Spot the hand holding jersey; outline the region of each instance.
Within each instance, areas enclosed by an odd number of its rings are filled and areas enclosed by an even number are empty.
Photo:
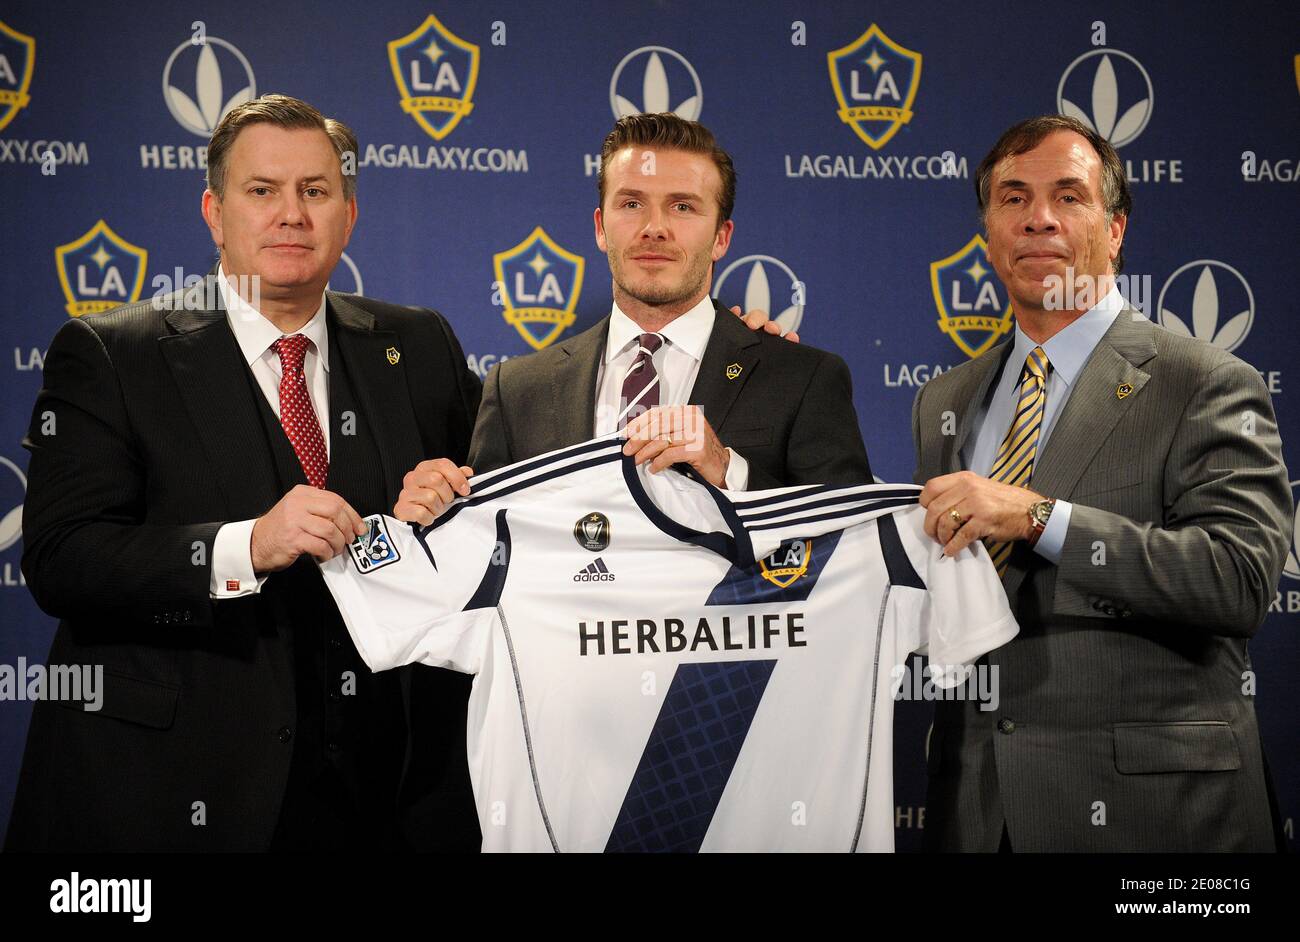
[[[754,492],[723,492],[673,471],[653,475],[624,455],[622,439],[608,436],[479,476],[471,497],[455,501],[431,527],[416,527],[372,515],[367,536],[321,568],[359,651],[375,671],[417,662],[475,674],[468,721],[469,762],[487,850],[892,850],[893,837],[891,677],[911,651],[928,652],[934,668],[968,663],[1015,636],[1017,627],[984,548],[951,560],[924,534],[918,487],[909,485],[806,486]]]

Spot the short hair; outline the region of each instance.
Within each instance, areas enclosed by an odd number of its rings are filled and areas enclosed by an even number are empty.
[[[1115,149],[1107,139],[1079,120],[1063,115],[1042,115],[1018,122],[1003,133],[989,153],[983,159],[976,170],[975,185],[981,220],[986,220],[993,168],[1004,158],[1025,153],[1035,148],[1050,134],[1064,131],[1078,134],[1086,139],[1100,159],[1102,198],[1108,219],[1117,214],[1127,218],[1131,213],[1132,199],[1124,167]],[[1123,266],[1122,246],[1114,262],[1114,270],[1118,275]]]
[[[718,201],[720,210],[719,226],[731,218],[735,203],[736,175],[731,157],[719,147],[713,134],[699,122],[684,119],[673,113],[648,113],[630,115],[620,118],[605,139],[601,151],[601,160],[597,180],[600,205],[604,205],[606,171],[612,156],[626,146],[641,146],[678,150],[710,156],[717,168],[721,179]]]
[[[267,94],[237,106],[224,116],[213,131],[207,150],[207,187],[219,197],[224,197],[228,155],[240,132],[248,126],[265,123],[288,129],[314,129],[322,131],[328,136],[340,161],[340,171],[345,154],[352,153],[354,161],[358,152],[357,137],[348,126],[333,118],[326,118],[314,107],[300,99],[278,94]],[[356,191],[356,175],[342,173],[344,200],[352,199]]]

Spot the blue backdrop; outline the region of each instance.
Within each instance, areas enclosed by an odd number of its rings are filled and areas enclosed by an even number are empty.
[[[734,245],[714,274],[724,301],[774,309],[812,344],[840,353],[854,372],[855,400],[874,470],[885,481],[911,480],[910,406],[917,384],[994,343],[1010,325],[1007,298],[984,257],[971,180],[978,161],[1008,124],[1032,114],[1061,111],[1086,119],[1116,144],[1132,178],[1135,204],[1126,242],[1129,299],[1163,324],[1230,349],[1261,371],[1273,392],[1290,466],[1298,466],[1293,364],[1300,124],[1300,18],[1293,3],[1057,3],[643,2],[392,2],[363,9],[340,0],[79,4],[7,0],[0,14],[0,665],[45,658],[54,627],[21,585],[19,520],[28,458],[20,445],[40,385],[43,350],[63,319],[165,291],[208,270],[215,256],[199,213],[206,137],[223,112],[248,96],[274,91],[299,96],[352,125],[359,137],[359,223],[332,285],[446,313],[478,372],[588,327],[610,309],[609,268],[594,244],[595,166],[601,140],[621,112],[670,109],[705,122],[734,157],[739,177]],[[1300,670],[1300,568],[1293,548],[1274,609],[1250,648],[1258,674],[1257,706],[1289,836],[1300,793],[1300,705],[1292,681]],[[898,847],[915,849],[923,823],[926,704],[900,703],[896,746]],[[0,833],[7,821],[31,703],[0,701]]]

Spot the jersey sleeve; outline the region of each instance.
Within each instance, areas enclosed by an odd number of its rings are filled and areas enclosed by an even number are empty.
[[[978,541],[954,558],[944,556],[942,547],[924,533],[925,510],[918,505],[879,519],[877,525],[891,587],[889,602],[897,629],[899,653],[914,651],[928,655],[937,686],[951,686],[964,681],[967,671],[963,669],[984,654],[1012,640],[1019,628],[1007,601],[1005,591],[984,545]]]
[[[369,532],[351,543],[344,552],[319,567],[360,655],[371,669],[377,671],[417,662],[476,674],[483,645],[482,631],[491,624],[509,565],[508,531],[504,542],[498,538],[505,527],[505,509],[468,508],[477,512],[459,513],[467,507],[456,503],[431,527],[421,528],[381,514],[364,517]]]

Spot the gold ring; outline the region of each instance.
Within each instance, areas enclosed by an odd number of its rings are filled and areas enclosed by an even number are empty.
[[[963,517],[955,508],[951,508],[948,513],[953,522],[955,528],[960,529],[966,521]]]

